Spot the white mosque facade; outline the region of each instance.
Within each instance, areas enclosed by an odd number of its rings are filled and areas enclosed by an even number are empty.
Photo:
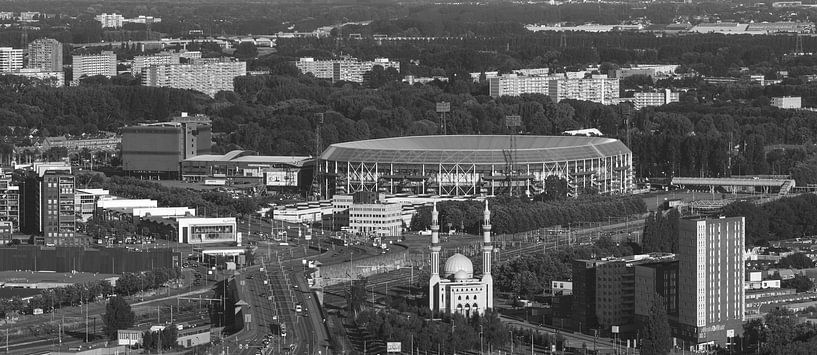
[[[493,307],[493,280],[490,272],[491,268],[491,256],[493,249],[491,241],[491,235],[490,212],[486,201],[484,213],[483,234],[483,271],[481,277],[475,277],[471,260],[467,257],[459,253],[452,255],[446,261],[441,275],[439,260],[441,248],[439,241],[439,229],[438,212],[435,204],[432,213],[431,274],[429,289],[429,306],[432,312],[449,313],[459,313],[469,317],[474,314],[484,314],[485,310]]]

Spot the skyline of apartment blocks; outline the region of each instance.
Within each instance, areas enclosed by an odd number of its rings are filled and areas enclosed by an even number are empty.
[[[679,327],[673,329],[675,337],[686,343],[686,348],[702,348],[715,345],[727,348],[734,338],[742,333],[745,310],[744,288],[745,270],[744,257],[745,217],[732,217],[728,218],[685,220],[680,220],[679,249]]]
[[[108,77],[116,76],[117,74],[116,66],[117,62],[115,53],[111,51],[104,51],[100,54],[82,55],[73,55],[73,72],[71,84],[75,86],[79,84],[79,80],[84,76],[89,76],[102,75]]]
[[[400,72],[400,65],[399,61],[391,61],[387,58],[375,58],[374,61],[362,61],[355,59],[327,60],[321,60],[317,61],[313,58],[303,57],[294,63],[303,74],[312,73],[315,77],[323,79],[330,79],[333,81],[345,81],[361,83],[365,81],[365,73],[372,70],[374,66],[381,66],[385,70],[389,68],[393,68]]]
[[[106,13],[102,13],[94,17],[95,20],[101,23],[101,28],[120,28],[123,26],[124,18],[122,15],[114,13],[110,14]]]
[[[143,69],[153,65],[181,64],[181,58],[184,58],[192,60],[201,58],[201,51],[184,51],[182,52],[161,52],[153,55],[135,56],[131,68],[132,76],[141,75]]]
[[[518,96],[522,94],[544,94],[549,96],[553,101],[557,103],[565,99],[569,99],[589,101],[605,104],[612,104],[619,99],[619,80],[615,78],[609,78],[604,75],[593,75],[588,78],[571,78],[565,74],[545,76],[522,76],[515,74],[506,74],[489,79],[489,92],[492,97],[509,96]]]
[[[44,71],[55,72],[63,70],[63,48],[62,43],[54,39],[48,38],[40,38],[28,44],[28,61],[27,68],[34,69],[39,69]]]
[[[0,72],[10,72],[16,70],[22,69],[23,65],[23,49],[15,49],[11,47],[0,47]]]
[[[633,102],[635,109],[639,110],[645,107],[654,106],[660,106],[675,102],[679,102],[680,98],[680,92],[672,92],[670,88],[663,91],[655,92],[639,92],[635,93]]]
[[[153,65],[142,69],[142,86],[153,86],[168,87],[180,89],[190,89],[202,92],[213,98],[218,91],[234,91],[234,78],[246,75],[246,62],[239,61],[221,62],[194,64],[175,64]]]

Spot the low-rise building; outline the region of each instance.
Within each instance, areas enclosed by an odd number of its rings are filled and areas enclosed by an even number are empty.
[[[209,344],[211,342],[210,331],[210,326],[197,326],[199,327],[184,328],[177,331],[177,344],[184,348],[189,348],[201,345]]]
[[[783,109],[798,109],[802,108],[802,102],[801,97],[785,96],[783,97],[773,97],[771,100],[771,106]]]

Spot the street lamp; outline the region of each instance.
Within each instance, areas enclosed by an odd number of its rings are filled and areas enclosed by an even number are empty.
[[[484,325],[480,324],[480,354],[482,355],[484,354],[483,343],[483,326]]]

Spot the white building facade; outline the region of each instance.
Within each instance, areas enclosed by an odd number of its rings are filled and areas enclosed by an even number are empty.
[[[483,272],[481,278],[475,277],[472,262],[465,256],[458,253],[453,255],[446,260],[442,276],[439,266],[441,247],[439,240],[439,215],[435,204],[433,208],[431,230],[432,234],[431,249],[431,273],[429,283],[429,307],[432,312],[443,313],[458,313],[468,317],[475,314],[483,315],[487,309],[493,308],[493,281],[491,273],[491,265],[493,248],[491,238],[490,212],[486,201],[484,213],[483,232]]]

